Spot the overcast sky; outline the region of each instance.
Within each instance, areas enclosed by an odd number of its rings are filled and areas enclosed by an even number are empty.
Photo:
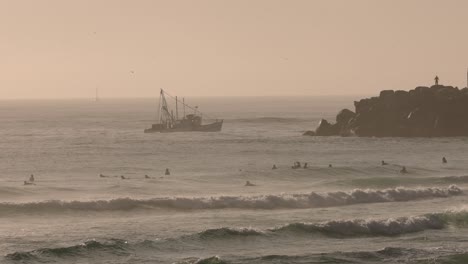
[[[0,99],[17,98],[57,98],[92,97],[97,87],[102,97],[155,97],[160,87],[180,96],[245,96],[373,94],[383,89],[411,89],[419,85],[430,85],[437,73],[442,84],[465,87],[468,62],[468,0],[261,0],[166,0],[0,0]]]

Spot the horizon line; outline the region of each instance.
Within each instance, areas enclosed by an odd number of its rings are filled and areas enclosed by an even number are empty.
[[[0,98],[0,101],[18,101],[23,100],[27,101],[54,100],[89,100],[94,102],[98,102],[106,99],[112,100],[127,99],[155,99],[159,98],[159,94],[155,96],[150,96],[146,97],[140,96],[123,97],[117,96],[106,97],[100,96],[98,101],[96,101],[96,97],[24,97],[4,98]],[[192,96],[185,96],[185,98],[226,98],[230,97],[235,98],[267,98],[274,97],[272,98],[287,97],[293,98],[302,97],[340,97],[363,96],[369,96],[369,94],[359,94],[332,94],[310,95],[229,95],[225,96],[221,95]]]

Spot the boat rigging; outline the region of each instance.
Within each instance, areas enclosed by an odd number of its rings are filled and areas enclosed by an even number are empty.
[[[150,133],[159,132],[163,133],[168,132],[189,132],[193,131],[204,132],[218,132],[222,130],[223,120],[218,120],[217,118],[215,122],[208,124],[202,124],[203,114],[198,111],[198,106],[192,107],[186,104],[184,97],[182,101],[180,101],[177,96],[172,96],[162,89],[161,88],[160,94],[158,112],[158,122],[160,123],[153,124],[151,128],[145,129],[144,133]],[[175,100],[175,113],[171,110],[167,101],[166,96]],[[179,102],[183,107],[183,117],[179,119]],[[186,114],[186,108],[193,110],[193,114]]]

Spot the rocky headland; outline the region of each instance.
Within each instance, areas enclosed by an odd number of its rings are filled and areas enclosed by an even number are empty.
[[[322,119],[315,131],[307,131],[303,135],[322,136],[339,136],[382,137],[447,137],[468,136],[468,88],[459,89],[451,86],[435,85],[429,87],[421,86],[409,91],[397,90],[387,90],[381,91],[379,96],[360,100],[354,102],[355,112],[348,109],[341,110],[336,117],[336,123],[331,123],[326,120]]]

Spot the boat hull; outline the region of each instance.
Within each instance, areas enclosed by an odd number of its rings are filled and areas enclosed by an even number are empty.
[[[196,127],[194,131],[205,132],[218,132],[222,130],[223,121],[217,121],[217,122],[209,124],[198,126],[200,127]]]
[[[178,125],[174,127],[170,128],[164,128],[163,126],[156,124],[151,127],[153,128],[145,129],[144,132],[147,133],[156,133],[158,132],[163,133],[184,132],[218,132],[222,130],[223,120],[219,121],[217,121],[213,123],[204,125]]]

